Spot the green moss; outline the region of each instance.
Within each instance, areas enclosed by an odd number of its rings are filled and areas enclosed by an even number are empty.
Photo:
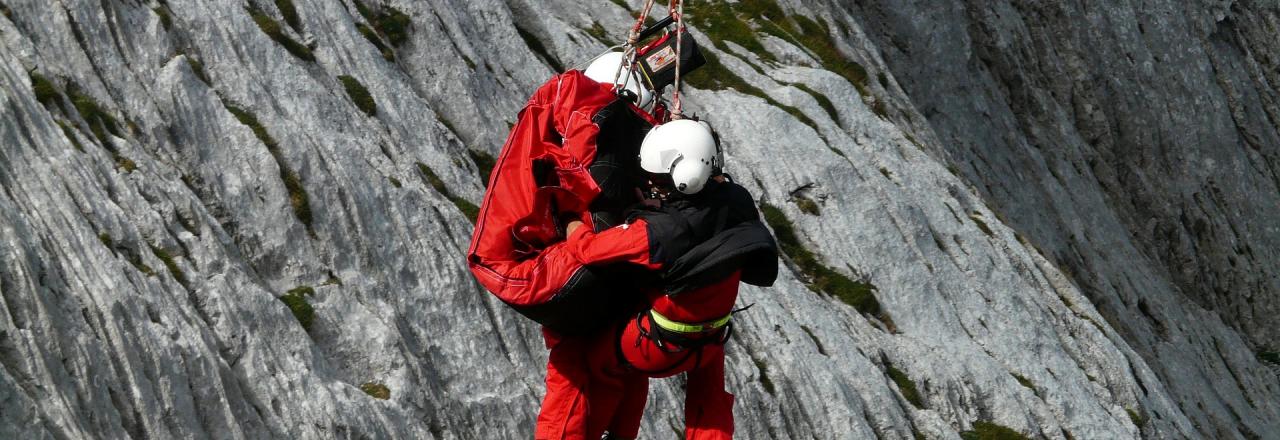
[[[185,58],[187,63],[193,72],[197,77],[199,79],[207,85],[212,85],[210,78],[208,76],[203,64],[201,62],[189,55],[186,55]]]
[[[824,95],[801,83],[796,83],[792,85],[812,96],[817,101],[819,105],[828,115],[832,120],[838,122],[840,121],[838,113],[832,101]]]
[[[109,133],[118,137],[123,137],[118,121],[90,96],[83,92],[79,86],[73,83],[68,85],[67,92],[74,107],[89,126],[94,135],[108,148],[112,148],[108,140],[107,134]]]
[[[631,13],[631,9],[629,5],[623,0],[611,0],[613,3],[621,7],[625,10]]]
[[[879,117],[886,120],[890,120],[889,110],[886,103],[885,99],[875,99],[871,106],[871,111]]]
[[[989,236],[995,236],[991,228],[983,221],[981,215],[974,213],[970,215],[970,219],[974,221],[976,226],[983,232]]]
[[[388,179],[393,186],[397,188],[401,188],[402,184],[397,178],[388,176]]]
[[[114,251],[114,243],[112,237],[108,233],[102,232],[104,233],[100,233],[98,237],[101,243],[108,248]]]
[[[363,37],[376,47],[382,55],[385,60],[393,62],[395,61],[394,51],[386,45],[374,30],[365,24],[357,24],[357,29]]]
[[[3,4],[0,4],[0,14],[2,14],[8,19],[12,20],[13,16],[13,14],[10,8]]]
[[[377,112],[377,108],[376,103],[366,87],[355,78],[347,75],[342,75],[337,77],[342,83],[348,95],[360,110],[370,116],[376,116]]]
[[[360,389],[371,397],[382,400],[387,400],[390,396],[390,389],[385,385],[381,383],[371,382],[367,382],[361,385],[360,384]]]
[[[1150,419],[1147,416],[1127,407],[1126,411],[1133,424],[1140,429],[1144,427]]]
[[[126,172],[126,173],[130,173],[136,170],[137,166],[135,162],[125,157],[116,155],[115,162],[116,168],[120,169]]]
[[[333,285],[342,286],[343,284],[342,280],[335,275],[329,271],[328,278],[321,286],[326,286]]]
[[[381,33],[392,46],[399,47],[408,41],[409,32],[412,22],[411,17],[398,9],[390,6],[382,6],[379,10],[372,9],[359,0],[354,1],[357,10],[371,26]]]
[[[821,215],[819,205],[814,201],[805,197],[796,197],[792,199],[800,211],[806,214],[817,216]]]
[[[393,7],[389,6],[385,6],[385,10],[376,17],[374,21],[375,26],[385,35],[392,46],[399,47],[408,41],[408,36],[411,23],[411,19],[408,15]]]
[[[172,256],[165,250],[151,245],[151,249],[153,253],[166,267],[176,281],[184,287],[188,286],[188,281]]]
[[[768,374],[768,368],[764,361],[753,357],[753,361],[759,372],[759,378],[764,389],[771,395],[776,395],[776,389]]]
[[[315,58],[312,49],[294,40],[286,34],[279,24],[267,14],[260,10],[252,9],[248,9],[248,11],[260,30],[286,49],[289,53],[298,58],[305,61],[314,62]]]
[[[516,28],[518,34],[530,49],[556,72],[564,72],[566,67],[554,56],[548,50],[537,37],[528,30],[521,27],[518,20]]]
[[[766,221],[774,231],[781,250],[808,280],[807,285],[811,290],[832,296],[852,306],[861,313],[884,318],[880,305],[875,297],[876,286],[866,281],[855,281],[827,266],[821,263],[815,255],[801,245],[791,222],[779,208],[763,202],[761,208]]]
[[[287,24],[297,32],[302,32],[302,25],[296,9],[291,0],[275,0],[275,4]]]
[[[892,364],[886,363],[886,371],[891,380],[897,385],[904,398],[914,406],[919,409],[924,409],[923,403],[918,391],[915,383],[904,373],[893,366]]]
[[[475,205],[467,200],[455,195],[446,187],[441,179],[428,166],[418,161],[416,164],[424,182],[451,201],[464,215],[474,223],[478,219],[479,208]]]
[[[816,55],[824,68],[840,75],[845,78],[864,96],[868,96],[869,92],[867,88],[868,74],[865,68],[860,64],[851,60],[838,51],[838,47],[830,35],[829,29],[825,22],[820,24],[804,16],[797,15],[792,17],[795,22],[797,31],[796,42]]]
[[[825,356],[828,355],[823,345],[819,339],[815,335],[809,327],[802,325],[801,324],[801,328],[811,340],[814,344],[819,353]]]
[[[123,250],[126,258],[129,262],[132,265],[140,272],[149,277],[155,275],[155,271],[151,267],[144,263],[140,254],[131,249],[125,248]]]
[[[479,176],[482,180],[482,184],[487,188],[489,178],[496,163],[495,158],[487,152],[468,148],[467,153],[479,170]]]
[[[1280,352],[1272,351],[1264,351],[1266,350],[1258,352],[1257,357],[1260,361],[1269,363],[1277,365],[1280,365]]]
[[[277,142],[269,133],[254,114],[246,110],[224,102],[224,106],[231,113],[243,124],[249,127],[252,131],[263,143],[277,163],[281,178],[290,196],[290,203],[295,215],[305,226],[310,236],[315,237],[312,222],[313,218],[308,195],[297,173],[288,166]]]
[[[119,122],[95,100],[87,94],[75,83],[69,83],[67,87],[67,94],[76,110],[89,126],[92,133],[110,153],[115,167],[129,173],[137,169],[136,163],[122,155],[110,140],[108,134],[119,137],[123,137]]]
[[[984,421],[976,421],[973,426],[973,430],[960,432],[960,435],[963,440],[1030,440],[1027,436],[1012,429],[995,423]]]
[[[1012,374],[1019,384],[1031,390],[1036,397],[1042,398],[1041,394],[1039,389],[1035,387],[1034,383],[1027,378],[1018,374]]]
[[[171,30],[172,26],[172,17],[166,6],[157,6],[152,9],[154,13],[158,16],[160,22],[166,31]]]
[[[51,104],[65,112],[61,98],[61,94],[58,90],[57,86],[50,80],[32,70],[29,74],[36,100],[45,105],[47,109]]]
[[[373,22],[374,15],[373,11],[360,0],[354,0],[353,2],[359,14],[364,17],[367,22]]]
[[[587,33],[592,36],[599,41],[603,43],[608,44],[609,38],[608,34],[606,30],[601,24],[597,22],[593,22],[591,27],[585,30]]]
[[[705,51],[706,64],[688,75],[684,81],[689,85],[698,88],[712,90],[732,89],[742,93],[758,97],[764,100],[769,104],[783,110],[811,128],[820,133],[818,126],[815,122],[797,108],[783,104],[770,97],[762,90],[750,84],[724,66],[716,55]]]
[[[1030,380],[1023,376],[1018,374],[1012,374],[1019,384],[1025,387],[1034,391],[1036,389],[1034,385]]]
[[[879,170],[881,174],[885,177],[889,179],[892,179],[892,172],[887,169],[888,168],[880,167]]]
[[[314,290],[308,286],[299,286],[287,292],[278,298],[288,307],[305,331],[310,332],[314,321],[315,315],[314,309],[307,300],[306,296],[314,296]]]
[[[437,174],[427,166],[421,162],[417,162],[416,164],[425,183],[426,183],[438,192],[447,196],[447,197],[452,195],[447,188]]]
[[[82,144],[78,139],[73,129],[68,124],[61,120],[56,120],[55,122],[63,132],[65,137],[69,140],[76,149],[81,152],[85,151]]]
[[[720,0],[709,1],[688,2],[684,7],[688,21],[705,33],[715,47],[723,51],[731,52],[724,41],[731,41],[741,46],[766,61],[776,61],[775,57],[767,51],[757,37],[758,33],[751,25],[758,23],[766,23],[786,17],[774,2],[765,0],[744,0],[733,4]]]

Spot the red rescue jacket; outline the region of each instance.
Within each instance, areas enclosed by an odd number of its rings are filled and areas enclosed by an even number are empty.
[[[596,157],[601,125],[595,116],[607,107],[619,108],[618,97],[609,86],[592,80],[575,70],[555,76],[538,89],[521,112],[496,162],[484,197],[468,254],[469,268],[483,286],[503,301],[543,324],[543,312],[529,313],[532,307],[545,309],[568,286],[576,286],[589,270],[586,266],[617,262],[628,262],[649,266],[648,251],[645,238],[643,220],[626,232],[602,231],[595,241],[574,240],[574,248],[554,233],[570,217],[584,221],[588,230],[595,230],[588,208],[602,191],[589,169]],[[653,116],[626,102],[626,107],[650,126],[656,122]],[[532,240],[514,232],[526,230],[553,232]]]

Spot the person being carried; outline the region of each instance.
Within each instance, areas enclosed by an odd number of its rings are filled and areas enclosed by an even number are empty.
[[[777,274],[778,257],[776,243],[761,220],[751,193],[721,173],[719,146],[708,124],[691,120],[678,120],[656,127],[646,137],[640,151],[640,165],[646,173],[647,200],[629,214],[628,219],[645,222],[644,234],[632,233],[629,237],[647,240],[652,260],[661,263],[654,283],[643,288],[650,299],[650,307],[597,336],[588,347],[589,387],[585,394],[590,405],[587,417],[587,438],[597,438],[607,431],[612,439],[635,439],[647,397],[648,379],[687,373],[685,412],[685,439],[730,439],[733,432],[732,395],[724,390],[724,345],[732,330],[732,319],[740,281],[762,286],[771,285]],[[568,243],[592,240],[596,234],[571,222]]]

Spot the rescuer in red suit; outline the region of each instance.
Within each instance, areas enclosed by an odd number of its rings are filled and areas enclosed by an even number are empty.
[[[619,226],[623,210],[637,201],[634,182],[639,145],[647,131],[658,119],[643,108],[651,99],[628,68],[620,73],[632,86],[616,91],[611,82],[622,59],[600,61],[593,79],[577,69],[555,76],[538,88],[520,114],[491,174],[468,253],[468,267],[484,287],[509,306],[543,325],[545,342],[549,350],[546,381],[547,391],[536,429],[536,439],[585,439],[587,401],[580,396],[587,389],[586,346],[590,335],[644,306],[645,299],[639,289],[616,283],[624,274],[661,267],[650,258],[643,219]],[[566,224],[577,221],[586,226],[566,235]]]
[[[596,336],[589,342],[587,387],[565,391],[559,400],[545,402],[544,409],[574,401],[585,402],[586,438],[597,439],[607,430],[611,439],[635,439],[647,396],[648,380],[687,372],[685,412],[685,438],[692,440],[730,439],[733,432],[732,395],[724,390],[724,344],[732,330],[731,319],[741,280],[756,285],[772,285],[777,269],[776,243],[760,221],[754,201],[748,191],[719,174],[720,156],[710,126],[691,120],[676,120],[655,128],[646,138],[639,154],[651,197],[628,215],[631,223],[621,226],[609,237],[630,248],[647,250],[652,263],[656,261],[655,278],[643,288],[651,306]],[[601,237],[571,222],[568,242],[575,247]],[[580,423],[580,413],[571,409],[564,412],[573,423]],[[634,226],[644,221],[643,229]]]

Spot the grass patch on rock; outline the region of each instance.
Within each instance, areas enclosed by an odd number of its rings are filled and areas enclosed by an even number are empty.
[[[48,108],[51,104],[66,113],[62,101],[60,92],[54,82],[34,71],[30,71],[29,76],[33,89],[36,100]]]
[[[309,202],[309,196],[304,187],[298,174],[287,165],[277,142],[269,133],[254,114],[247,110],[224,102],[224,106],[239,121],[250,128],[255,135],[266,147],[278,165],[280,176],[290,196],[290,204],[297,219],[304,224],[310,236],[315,237],[315,233],[312,226],[313,217]]]
[[[801,325],[801,328],[811,340],[814,344],[819,354],[826,356],[828,355],[823,345],[810,328],[806,327],[808,326]]]
[[[1149,418],[1144,414],[1142,414],[1135,410],[1130,408],[1125,408],[1126,412],[1134,425],[1140,429],[1144,427],[1149,421]]]
[[[969,215],[970,219],[974,221],[976,226],[984,233],[990,237],[994,236],[993,230],[983,221],[981,215],[974,213]]]
[[[56,123],[62,131],[64,135],[78,151],[83,152],[85,151],[82,144],[78,139],[73,129],[68,124],[61,120],[55,120]]]
[[[810,251],[802,246],[791,222],[780,209],[767,203],[761,203],[761,210],[766,221],[774,232],[780,249],[805,278],[806,284],[812,291],[826,294],[850,305],[860,312],[885,320],[879,303],[875,296],[876,286],[866,281],[855,281],[824,264]]]
[[[356,26],[360,34],[367,40],[376,47],[385,60],[391,62],[395,61],[394,51],[382,41],[382,38],[369,26],[359,22]]]
[[[785,15],[775,2],[766,0],[743,0],[733,4],[720,0],[709,0],[685,4],[685,11],[690,22],[708,36],[714,46],[722,51],[730,52],[724,41],[732,41],[758,56],[761,60],[776,61],[775,57],[765,49],[757,36],[758,32],[753,28],[754,20],[758,18],[765,22],[785,19]]]
[[[556,72],[565,72],[564,64],[554,56],[531,31],[520,26],[518,21],[516,29],[519,36],[534,53],[545,62]]]
[[[136,163],[123,155],[110,140],[108,134],[123,138],[123,133],[120,128],[120,123],[94,99],[89,95],[78,85],[74,83],[69,83],[66,92],[71,101],[73,106],[88,125],[93,134],[108,151],[116,168],[123,170],[129,174],[137,169]]]
[[[302,32],[302,27],[301,20],[293,3],[292,0],[275,0],[274,2],[281,15],[289,26],[297,32]]]
[[[163,28],[167,31],[171,30],[172,26],[172,17],[169,11],[166,6],[161,5],[156,7],[152,8],[152,10],[157,16]]]
[[[753,358],[752,359],[759,372],[759,380],[766,391],[771,395],[776,395],[776,388],[768,374],[768,369],[766,363],[762,360]]]
[[[400,10],[391,6],[382,6],[377,9],[372,9],[359,0],[354,1],[357,10],[373,28],[383,35],[392,46],[399,47],[408,41],[409,31],[412,25],[411,17]]]
[[[886,362],[886,372],[889,377],[898,387],[901,393],[906,400],[918,409],[924,409],[923,402],[915,383],[903,372],[895,367],[891,364]]]
[[[822,109],[828,114],[832,121],[838,122],[840,121],[838,113],[834,104],[829,98],[824,95],[801,83],[794,83],[792,85],[805,92],[814,98]]]
[[[1260,361],[1271,364],[1276,365],[1280,365],[1280,352],[1274,351],[1264,351],[1257,352],[1257,357]]]
[[[175,280],[184,287],[188,287],[188,280],[177,264],[173,256],[163,249],[155,246],[151,246],[151,249],[154,255],[164,264]]]
[[[315,315],[314,309],[307,300],[307,296],[314,296],[314,290],[309,286],[300,286],[288,291],[279,298],[290,310],[299,323],[305,331],[310,332],[314,321]]]
[[[189,55],[184,56],[188,65],[196,76],[199,79],[207,85],[212,85],[211,81],[204,67],[203,63]]]
[[[468,155],[476,165],[479,171],[479,176],[482,180],[482,184],[487,188],[489,178],[496,163],[495,158],[487,152],[473,149],[468,149],[467,152]]]
[[[1030,440],[1027,436],[1019,432],[1008,427],[991,422],[985,421],[978,421],[974,423],[972,430],[960,432],[960,436],[962,440]]]
[[[390,389],[385,384],[374,382],[367,382],[360,385],[360,389],[371,397],[382,400],[387,400],[390,396]]]
[[[816,123],[797,108],[783,104],[769,96],[762,90],[747,82],[724,66],[716,55],[709,52],[703,52],[706,64],[688,75],[683,81],[691,86],[708,90],[717,90],[732,89],[742,93],[758,97],[764,100],[769,104],[784,111],[812,128],[817,132],[821,133]]]
[[[251,8],[247,10],[260,30],[287,50],[290,54],[302,60],[310,62],[314,62],[315,58],[311,48],[295,40],[286,34],[280,24],[263,11]]]
[[[94,135],[106,146],[111,149],[107,133],[119,137],[123,137],[118,121],[94,99],[86,93],[77,85],[73,83],[68,85],[67,92],[74,107],[89,126]]]
[[[359,109],[370,117],[376,116],[377,112],[376,102],[366,87],[358,80],[352,76],[342,75],[337,77],[344,87],[347,94]]]
[[[792,199],[802,213],[815,216],[820,216],[821,214],[819,205],[813,200],[806,197],[801,197],[797,196]]]
[[[479,208],[475,205],[467,200],[455,195],[445,186],[443,182],[433,170],[421,162],[416,162],[422,180],[449,200],[469,219],[474,223],[478,219]]]

